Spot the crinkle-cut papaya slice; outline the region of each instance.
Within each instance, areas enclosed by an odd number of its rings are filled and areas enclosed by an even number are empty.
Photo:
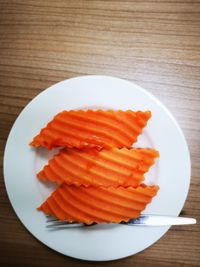
[[[59,113],[48,123],[46,127],[42,129],[38,135],[34,137],[34,138],[30,145],[36,147],[42,146],[51,149],[56,147],[63,146],[70,148],[77,148],[81,149],[86,147],[91,148],[91,147],[104,148],[119,147],[117,148],[127,147],[129,148],[136,141],[138,136],[141,134],[142,130],[151,116],[151,111],[142,112],[144,111],[137,111],[135,112],[131,110],[124,111],[120,110],[116,111],[112,110],[86,110],[88,111],[80,110],[72,110],[70,111],[64,111]]]
[[[63,149],[49,161],[47,165],[38,173],[38,178],[42,180],[49,180],[60,184],[65,183],[69,185],[73,184],[78,186],[82,185],[87,186],[91,185],[96,187],[101,186],[109,187],[110,186],[116,187],[120,185],[126,187],[130,186],[137,187],[144,179],[144,173],[148,171],[155,161],[155,158],[159,156],[158,151],[151,149],[131,148],[133,149],[121,148],[122,149],[114,148],[109,150],[103,149],[100,151],[94,149],[86,149],[82,150],[76,149]]]
[[[112,187],[84,187],[70,186],[66,184],[61,184],[52,194],[38,209],[49,215],[56,216],[60,220],[75,221],[89,224],[94,223],[109,222],[109,223],[113,222],[118,223],[122,221],[127,221],[131,218],[137,218],[145,208],[147,204],[151,202],[152,199],[157,193],[160,187],[156,186],[147,186],[143,185],[136,188],[130,187],[127,188],[121,187],[116,188]]]

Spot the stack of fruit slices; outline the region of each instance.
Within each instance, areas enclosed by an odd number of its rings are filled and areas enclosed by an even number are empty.
[[[143,129],[146,125],[151,116],[151,112],[134,111],[92,110],[83,111],[83,110],[72,111],[59,112],[40,132],[30,144],[35,147],[41,146],[50,149],[57,147],[62,147],[59,153],[52,158],[48,163],[37,175],[40,180],[56,182],[59,186],[51,195],[38,209],[43,211],[46,214],[54,216],[61,220],[82,222],[88,224],[106,222],[113,222],[118,223],[122,221],[127,221],[131,218],[137,218],[156,194],[159,189],[157,185],[148,186],[144,184],[144,175],[154,163],[156,158],[159,157],[159,152],[153,149],[147,148],[133,148],[132,144],[136,142]]]

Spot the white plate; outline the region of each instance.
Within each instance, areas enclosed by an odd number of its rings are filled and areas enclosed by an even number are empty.
[[[52,189],[49,185],[43,184],[36,179],[36,171],[43,165],[53,152],[49,152],[43,149],[36,150],[29,147],[28,144],[44,125],[57,113],[65,109],[102,108],[142,110],[151,110],[152,117],[139,139],[137,146],[157,148],[160,152],[160,158],[147,175],[147,183],[159,183],[160,190],[157,196],[147,208],[144,213],[171,215],[178,215],[182,208],[188,192],[190,180],[190,158],[188,148],[182,132],[172,115],[156,98],[140,87],[130,82],[117,78],[105,76],[84,76],[63,81],[45,90],[30,102],[20,114],[12,128],[6,146],[4,160],[4,174],[6,187],[10,201],[17,215],[26,228],[38,239],[51,248],[66,255],[80,259],[100,261],[117,259],[132,255],[150,246],[166,233],[169,227],[133,227],[121,225],[101,225],[85,228],[48,231],[45,227],[45,218],[43,214],[35,210],[50,193]]]

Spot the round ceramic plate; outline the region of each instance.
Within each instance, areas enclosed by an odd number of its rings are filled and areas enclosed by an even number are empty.
[[[149,227],[106,224],[82,228],[65,229],[54,231],[47,230],[45,223],[46,222],[44,214],[35,210],[53,190],[52,185],[39,182],[36,177],[36,173],[55,152],[44,149],[33,149],[28,144],[46,123],[57,113],[63,110],[96,108],[109,109],[115,109],[149,110],[153,113],[151,118],[135,146],[156,148],[160,153],[160,157],[146,176],[146,183],[150,184],[157,183],[161,187],[159,192],[143,213],[149,214],[178,215],[182,208],[188,192],[190,180],[190,159],[187,145],[183,134],[174,118],[166,108],[152,95],[140,87],[130,82],[117,78],[105,76],[84,76],[63,81],[54,85],[41,93],[30,102],[21,113],[14,124],[9,135],[5,151],[4,164],[4,174],[6,187],[10,201],[17,215],[26,228],[38,239],[49,247],[65,255],[80,259],[100,261],[119,259],[136,253],[143,250],[154,243],[165,234],[169,227]]]

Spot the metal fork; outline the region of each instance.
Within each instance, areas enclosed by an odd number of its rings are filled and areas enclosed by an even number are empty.
[[[194,224],[196,223],[196,219],[192,218],[180,217],[171,216],[155,215],[141,215],[141,216],[137,218],[131,219],[127,222],[122,222],[118,224],[141,226],[161,226],[180,225]],[[46,224],[46,228],[51,229],[59,229],[76,227],[80,227],[87,226],[87,227],[92,226],[97,224],[95,223],[89,224],[79,223],[75,222],[61,221],[54,217],[50,216],[46,216],[47,218]]]

